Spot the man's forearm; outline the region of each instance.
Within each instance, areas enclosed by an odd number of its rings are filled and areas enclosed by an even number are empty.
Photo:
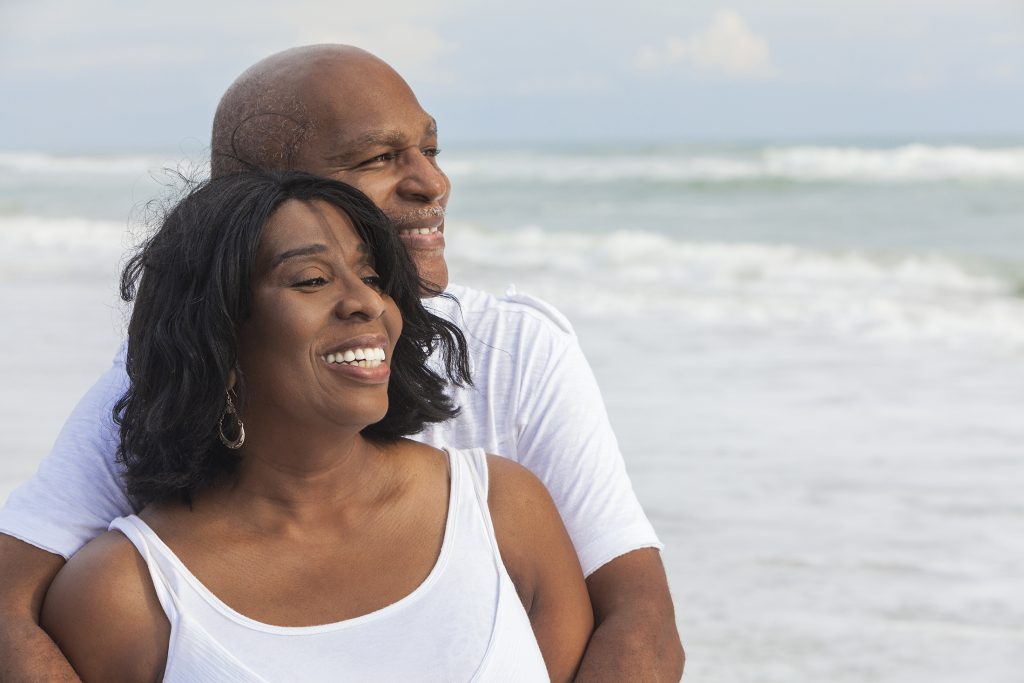
[[[34,547],[0,532],[0,683],[24,683],[78,681],[78,677],[55,643],[39,626],[39,616],[46,591],[54,577],[64,563],[63,558]]]
[[[4,614],[2,627],[0,627],[0,683],[26,683],[79,681],[78,677],[55,643],[36,623],[25,615],[16,615]]]
[[[684,655],[675,623],[674,611],[659,553],[653,549],[642,549],[624,555],[603,566],[588,578],[587,583],[594,607],[596,628],[589,643],[576,679],[579,683],[634,681],[674,682],[682,678]]]

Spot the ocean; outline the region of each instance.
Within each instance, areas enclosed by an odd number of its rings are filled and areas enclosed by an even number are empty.
[[[598,377],[638,495],[661,537],[680,630],[688,655],[687,680],[718,683],[818,681],[1020,682],[1024,668],[1024,356],[1024,140],[951,142],[653,145],[451,145],[439,158],[454,183],[446,230],[452,280],[497,292],[513,287],[549,300],[570,317]],[[0,415],[0,500],[32,473],[78,398],[108,366],[123,334],[126,312],[117,299],[116,278],[125,248],[144,236],[154,200],[174,187],[173,169],[202,174],[201,150],[93,154],[0,152]]]

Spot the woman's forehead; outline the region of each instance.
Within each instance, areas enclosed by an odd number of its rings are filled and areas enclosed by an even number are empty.
[[[263,257],[272,259],[284,252],[314,244],[322,245],[331,250],[340,250],[345,253],[366,254],[366,248],[347,214],[335,206],[322,200],[303,201],[291,199],[285,202],[272,214],[265,227],[260,242],[259,251]]]

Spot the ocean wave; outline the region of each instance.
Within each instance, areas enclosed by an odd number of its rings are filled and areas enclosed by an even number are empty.
[[[449,226],[449,262],[456,279],[487,282],[492,289],[513,281],[584,316],[667,316],[705,324],[753,326],[757,328],[823,330],[860,337],[990,343],[1024,350],[1024,274],[994,263],[955,260],[950,257],[924,253],[878,253],[861,250],[831,250],[786,246],[687,242],[652,233],[573,234],[551,233],[536,227],[494,233],[459,224]]]
[[[135,175],[143,173],[162,172],[163,169],[173,169],[191,178],[196,172],[202,173],[206,168],[205,162],[169,158],[165,156],[149,155],[93,156],[58,155],[39,152],[22,152],[0,151],[0,170],[8,170],[28,174],[74,174],[97,175]]]
[[[846,146],[768,146],[756,149],[704,151],[667,150],[641,154],[606,152],[551,153],[542,151],[477,153],[445,155],[443,168],[452,178],[489,181],[513,180],[552,183],[602,183],[628,181],[707,183],[774,181],[812,182],[843,181],[874,183],[925,182],[964,180],[1024,181],[1024,147],[984,147],[965,145],[936,145],[914,144],[885,148]],[[125,175],[176,169],[191,178],[208,173],[208,162],[153,154],[110,156],[76,156],[31,152],[0,151],[0,169],[29,174],[70,174]]]
[[[0,220],[0,277],[10,279],[25,275],[45,275],[58,278],[64,274],[94,274],[98,277],[108,277],[117,267],[127,249],[137,243],[142,233],[142,229],[129,227],[125,222],[93,220],[78,218],[54,218],[34,216],[2,216]]]
[[[472,224],[452,222],[447,227],[447,254],[453,279],[498,291],[513,282],[560,305],[573,315],[598,318],[686,320],[695,324],[765,330],[809,330],[863,338],[990,344],[1024,350],[1024,264],[960,259],[934,253],[878,252],[861,249],[836,250],[781,245],[691,242],[661,234],[633,231],[609,233],[550,232],[536,226],[494,232]],[[11,216],[0,218],[0,276],[8,281],[24,275],[75,273],[111,279],[127,250],[147,234],[147,229],[124,222]]]
[[[603,183],[625,181],[644,181],[694,183],[717,183],[763,181],[889,183],[986,180],[1024,182],[1024,147],[986,148],[962,145],[935,146],[916,144],[889,148],[818,146],[765,147],[757,150],[730,153],[664,152],[641,155],[625,154],[495,154],[486,158],[446,158],[444,168],[452,178],[489,181],[511,180],[556,183]]]

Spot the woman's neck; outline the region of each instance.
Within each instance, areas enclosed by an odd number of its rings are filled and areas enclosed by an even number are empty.
[[[237,474],[232,483],[217,491],[218,499],[257,524],[310,524],[319,519],[341,521],[347,516],[359,517],[389,498],[400,488],[401,482],[392,460],[383,456],[385,448],[364,438],[359,432],[340,430],[330,432],[293,430],[275,433],[271,430],[254,430],[253,438],[247,436],[246,445],[238,452],[241,460]]]

